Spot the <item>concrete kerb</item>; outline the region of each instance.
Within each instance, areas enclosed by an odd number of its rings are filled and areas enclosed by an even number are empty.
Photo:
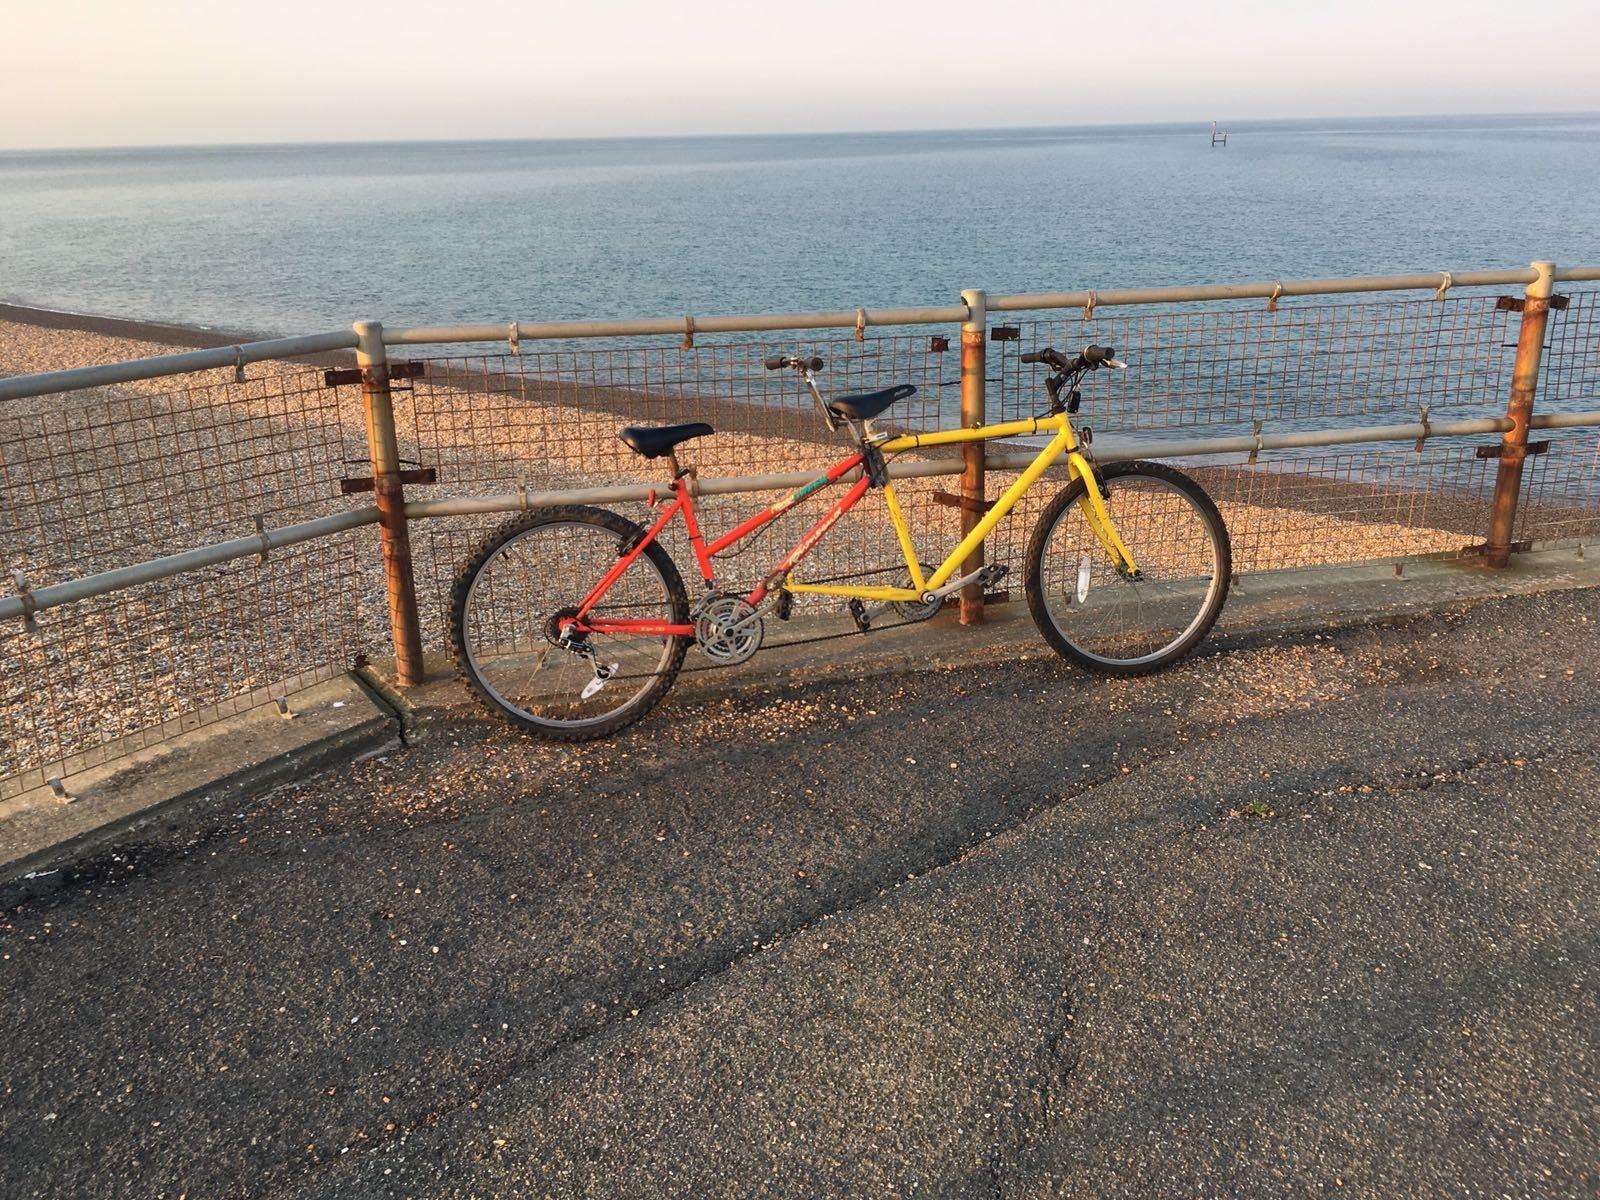
[[[207,799],[245,802],[281,786],[401,742],[405,732],[393,709],[376,703],[365,687],[348,674],[295,694],[290,701],[291,720],[269,704],[68,778],[72,801],[64,804],[46,788],[37,788],[0,805],[0,909],[57,889],[86,861],[108,852],[184,806]]]
[[[223,722],[137,756],[70,779],[78,800],[65,806],[43,788],[0,806],[0,909],[56,889],[88,859],[104,854],[183,805],[209,798],[243,802],[291,782],[353,761],[384,747],[402,745],[432,719],[477,715],[477,707],[441,656],[429,656],[429,682],[400,694],[372,671],[353,673],[295,696],[296,720],[286,722],[270,707]],[[1444,556],[1246,576],[1231,596],[1214,637],[1226,639],[1331,629],[1400,618],[1460,603],[1567,589],[1600,588],[1600,552],[1562,546],[1517,555],[1510,571],[1490,571],[1477,559]],[[774,646],[739,668],[686,672],[668,705],[785,681],[829,675],[845,682],[855,678],[972,664],[998,653],[1047,654],[1016,589],[1011,602],[993,605],[986,625],[960,629],[952,606],[928,624],[790,647]],[[817,618],[784,633],[784,637],[817,636],[850,629],[847,619]],[[943,626],[947,634],[932,656],[923,639]]]

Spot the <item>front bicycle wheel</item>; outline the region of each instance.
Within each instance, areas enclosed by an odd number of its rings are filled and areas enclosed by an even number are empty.
[[[683,662],[689,640],[682,636],[611,631],[563,637],[561,618],[574,616],[580,603],[618,560],[622,547],[645,532],[619,514],[584,506],[564,506],[519,516],[501,526],[482,542],[454,582],[450,610],[450,635],[458,669],[475,694],[490,709],[526,731],[560,741],[583,741],[612,734],[642,718],[670,688]],[[684,624],[689,620],[686,593],[676,566],[659,543],[652,542],[591,610],[594,616]]]
[[[1140,675],[1169,665],[1187,654],[1206,636],[1226,600],[1232,567],[1230,539],[1217,506],[1196,482],[1180,471],[1158,463],[1137,462],[1106,467],[1101,477],[1107,510],[1139,573],[1135,577],[1120,569],[1092,531],[1085,515],[1086,491],[1083,479],[1074,480],[1042,513],[1031,536],[1026,557],[1026,590],[1031,616],[1054,650],[1090,670],[1111,675]]]

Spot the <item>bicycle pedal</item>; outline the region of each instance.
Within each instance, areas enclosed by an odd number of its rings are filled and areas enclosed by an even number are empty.
[[[860,599],[853,598],[848,601],[847,608],[858,630],[862,632],[870,631],[871,621],[864,604]]]
[[[773,611],[773,615],[779,620],[786,621],[791,619],[793,608],[793,594],[786,589],[779,589]]]

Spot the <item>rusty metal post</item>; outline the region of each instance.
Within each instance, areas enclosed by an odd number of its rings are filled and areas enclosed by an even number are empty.
[[[353,324],[358,337],[357,362],[360,368],[369,448],[396,661],[396,684],[402,688],[422,683],[424,674],[420,627],[390,383],[389,367],[380,322],[363,321]]]
[[[1538,380],[1555,267],[1554,263],[1541,261],[1530,264],[1537,275],[1526,287],[1507,415],[1514,425],[1503,434],[1488,537],[1485,547],[1485,562],[1494,569],[1508,567],[1527,445],[1529,426]]]
[[[985,385],[987,320],[985,291],[965,290],[960,295],[968,313],[961,330],[961,424],[965,429],[985,424]],[[985,497],[985,444],[980,441],[964,444],[962,452],[965,465],[961,486],[961,525],[963,536],[971,532],[981,519]],[[974,582],[960,592],[959,615],[963,626],[984,622],[983,585]],[[985,563],[984,547],[980,544],[959,570],[964,574],[979,570]]]

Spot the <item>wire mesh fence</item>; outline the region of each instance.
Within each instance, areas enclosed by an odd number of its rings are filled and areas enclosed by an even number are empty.
[[[1600,290],[1590,289],[1565,289],[1567,305],[1549,313],[1545,349],[1540,372],[1537,406],[1539,410],[1572,411],[1593,407],[1600,394]]]
[[[960,420],[960,339],[954,327],[911,333],[787,334],[432,356],[422,377],[395,385],[402,457],[437,470],[437,483],[407,487],[412,499],[634,483],[665,487],[666,467],[635,456],[616,437],[622,425],[706,420],[717,432],[681,448],[703,477],[818,470],[849,452],[843,435],[830,433],[794,374],[761,368],[769,353],[818,354],[827,361],[825,390],[843,394],[911,382],[919,390],[881,419],[884,428],[922,433]],[[360,388],[326,386],[321,371],[289,364],[261,364],[241,383],[229,371],[55,395],[0,409],[0,558],[33,588],[329,513],[366,501],[341,494],[340,478],[368,473]],[[1078,313],[996,327],[987,348],[988,421],[1045,412],[1041,373],[1019,361],[1027,349],[1112,343],[1133,369],[1088,376],[1080,419],[1100,435],[1149,440],[1504,414],[1520,316],[1492,294],[1434,299],[1193,305]],[[364,647],[387,644],[381,563],[374,532],[364,529],[44,612],[31,624],[0,622],[0,797],[332,675]],[[1182,464],[1216,497],[1232,533],[1236,570],[1250,572],[1459,551],[1483,541],[1497,462],[1475,452],[1488,438],[1193,460]],[[1600,536],[1600,436],[1552,433],[1547,452],[1528,458],[1516,537],[1538,542]],[[1567,306],[1551,313],[1538,411],[1600,408],[1600,292],[1572,289]],[[449,587],[475,542],[504,516],[414,522],[412,536],[427,641],[440,649]],[[827,537],[801,573],[810,580],[898,573],[898,547],[876,491]],[[920,558],[938,563],[959,538],[958,480],[938,476],[897,484]],[[718,561],[719,583],[732,591],[755,582],[821,514],[824,491]],[[1032,491],[990,539],[987,556],[1020,578],[1027,535],[1055,487]],[[701,524],[714,535],[771,497],[706,497]],[[692,576],[693,557],[674,531],[667,547]],[[987,493],[996,497],[1016,473],[992,468]],[[640,521],[643,504],[615,506]]]
[[[1548,439],[1548,450],[1526,460],[1514,539],[1522,543],[1588,542],[1600,535],[1600,438],[1600,434],[1569,432]]]
[[[252,368],[244,382],[222,373],[44,396],[0,413],[0,558],[28,590],[249,534],[261,523],[274,526],[341,510],[349,505],[337,483],[367,456],[360,401],[323,386],[322,372],[283,364]],[[42,783],[47,774],[75,771],[281,695],[342,669],[366,636],[361,627],[363,592],[372,590],[375,547],[370,532],[358,531],[44,611],[28,622],[0,622],[0,795]]]
[[[631,454],[616,437],[625,423],[707,421],[718,433],[685,446],[683,457],[708,476],[819,469],[845,453],[792,373],[763,371],[760,359],[774,353],[818,354],[826,360],[825,390],[840,394],[910,382],[919,392],[881,419],[883,427],[914,433],[957,423],[960,403],[959,336],[951,329],[922,334],[782,338],[435,358],[412,396],[411,431],[419,460],[438,464],[440,494],[632,482],[665,485],[665,469]],[[1495,294],[1465,294],[1436,299],[1112,310],[996,326],[987,349],[987,418],[1006,421],[1046,411],[1042,372],[1019,357],[1046,344],[1071,351],[1090,341],[1115,345],[1132,369],[1088,376],[1080,419],[1097,433],[1138,439],[1285,431],[1364,422],[1408,422],[1503,415],[1520,317]],[[1239,570],[1257,571],[1462,550],[1483,540],[1495,467],[1467,446],[1434,444],[1188,462],[1217,495],[1233,533]],[[1582,534],[1596,486],[1580,450],[1567,449],[1529,472],[1525,537]],[[830,578],[888,570],[899,558],[882,503],[871,497],[809,559],[806,574]],[[419,568],[436,636],[452,577],[496,518],[433,524],[419,532]],[[1594,339],[1572,329],[1593,319],[1593,293],[1578,293],[1567,310],[1552,314],[1552,350],[1564,402],[1580,406],[1595,397]],[[953,478],[898,483],[920,558],[938,563],[960,535]],[[718,581],[731,589],[760,575],[821,511],[801,506],[770,527],[761,545],[735,549]],[[1028,533],[1053,488],[1031,492],[988,541],[988,557],[1020,576]],[[720,531],[760,500],[737,496],[705,500],[705,526]],[[988,495],[997,496],[1017,472],[990,470]],[[690,563],[687,546],[669,541],[677,559]],[[648,510],[624,505],[636,521]]]
[[[1132,368],[1124,373],[1097,373],[1085,398],[1088,418],[1101,432],[1128,433],[1199,430],[1220,436],[1249,431],[1258,420],[1276,432],[1358,419],[1414,419],[1426,407],[1434,420],[1504,412],[1518,315],[1500,306],[1495,295],[1466,295],[1446,298],[1332,303],[1285,301],[1276,308],[1249,306],[1104,310],[1085,321],[1080,314],[1012,324],[1014,339],[994,343],[990,410],[1001,420],[1036,410],[1041,369],[1020,363],[1020,354],[1048,345],[1074,350],[1089,342],[1114,346]]]

